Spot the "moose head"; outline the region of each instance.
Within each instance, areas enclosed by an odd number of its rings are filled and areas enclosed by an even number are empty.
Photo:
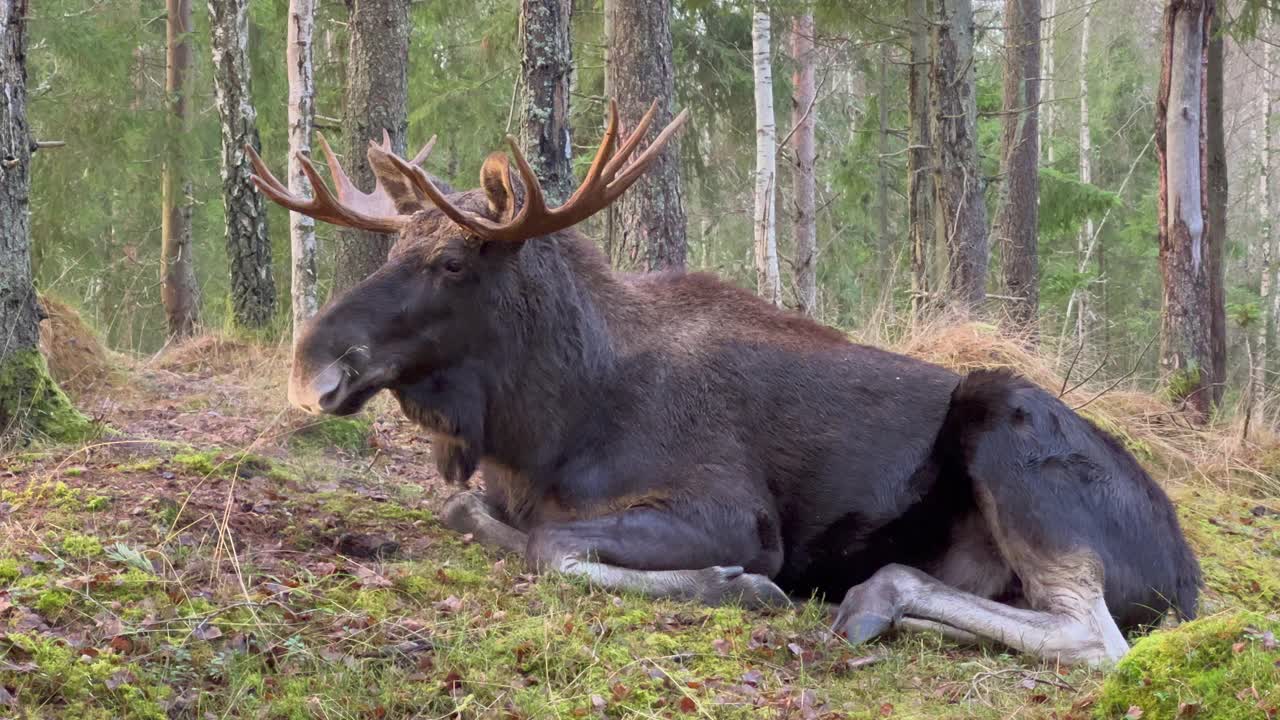
[[[549,209],[537,177],[512,137],[507,136],[519,175],[513,176],[507,154],[495,151],[482,164],[479,190],[456,193],[444,192],[421,167],[434,145],[435,137],[409,162],[393,153],[386,135],[381,144],[370,142],[367,154],[377,182],[372,193],[363,193],[352,184],[323,138],[319,138],[337,193],[331,192],[307,157],[299,155],[302,167],[314,189],[314,200],[295,196],[272,174],[251,147],[246,149],[257,173],[251,179],[266,196],[286,208],[335,225],[399,235],[383,267],[331,303],[309,322],[296,345],[288,392],[292,404],[310,413],[350,414],[357,411],[380,390],[405,386],[511,343],[511,315],[518,315],[520,285],[513,276],[525,244],[535,244],[579,223],[612,203],[644,173],[687,119],[687,109],[674,119],[641,154],[628,164],[657,113],[656,101],[626,139],[619,139],[617,105],[610,100],[606,132],[582,184],[563,205]]]

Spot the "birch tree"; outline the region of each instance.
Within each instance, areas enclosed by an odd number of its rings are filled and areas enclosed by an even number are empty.
[[[166,96],[170,98],[165,157],[162,173],[162,263],[161,292],[166,314],[168,334],[171,339],[190,336],[195,330],[198,314],[199,296],[193,261],[192,234],[192,188],[184,146],[189,140],[190,120],[187,99],[187,76],[192,62],[192,51],[189,37],[192,26],[190,0],[166,0]]]
[[[1003,267],[1006,286],[1014,300],[1008,302],[1009,319],[1020,331],[1034,336],[1038,316],[1039,294],[1038,255],[1037,251],[1039,130],[1038,126],[1040,54],[1040,0],[1005,0],[1005,54],[1001,151],[1001,173],[1003,180],[994,233],[1004,248]]]
[[[814,22],[812,13],[804,13],[792,19],[791,52],[795,67],[793,78],[792,117],[794,144],[793,191],[795,195],[794,242],[794,277],[798,308],[803,313],[812,317],[817,314],[817,285],[816,268],[818,253],[816,238],[816,180],[815,175],[816,153],[816,99],[814,33]]]
[[[973,51],[974,17],[970,0],[934,0],[935,18],[932,27],[931,109],[933,114],[932,135],[934,156],[935,230],[938,245],[947,251],[947,302],[952,308],[965,313],[977,313],[985,299],[989,252],[982,179],[979,173],[976,130],[976,87]]]
[[[1208,0],[1210,17],[1205,67],[1205,95],[1207,214],[1207,224],[1205,233],[1206,259],[1209,287],[1209,327],[1210,339],[1209,392],[1214,406],[1221,404],[1226,388],[1227,352],[1227,325],[1225,295],[1225,275],[1228,211],[1228,175],[1224,118],[1224,39],[1216,2]]]
[[[776,129],[773,104],[773,90],[770,43],[770,18],[767,5],[758,1],[754,7],[752,19],[752,48],[756,126],[756,162],[753,219],[756,274],[758,294],[775,305],[781,306],[781,288],[776,238],[775,198],[776,194]]]
[[[1092,6],[1085,5],[1081,28],[1081,38],[1079,48],[1079,105],[1080,121],[1078,135],[1079,152],[1078,163],[1079,180],[1084,185],[1092,184],[1092,138],[1090,124],[1088,80],[1088,63],[1090,34],[1092,19]],[[1076,319],[1076,336],[1078,344],[1085,344],[1088,335],[1089,301],[1087,288],[1073,288],[1069,309],[1074,303]],[[1092,217],[1087,217],[1077,236],[1077,258],[1082,277],[1088,266],[1089,245],[1095,232]]]
[[[1252,378],[1254,397],[1261,397],[1266,375],[1269,333],[1274,332],[1280,312],[1280,292],[1276,292],[1279,278],[1276,271],[1277,243],[1273,217],[1276,210],[1271,179],[1276,157],[1275,151],[1276,141],[1273,121],[1277,108],[1274,51],[1269,38],[1262,41],[1262,72],[1263,138],[1259,176],[1260,212],[1260,235],[1259,242],[1261,266],[1260,287],[1261,320],[1257,325],[1253,350]]]
[[[575,186],[572,164],[572,146],[569,122],[570,76],[573,71],[570,35],[572,0],[521,0],[519,41],[521,50],[520,103],[520,144],[527,159],[536,172],[550,200],[558,203],[565,201]]]
[[[930,98],[931,57],[928,0],[905,0],[909,31],[909,88],[907,165],[908,181],[908,228],[911,251],[911,282],[913,315],[920,316],[930,293],[929,268],[935,228],[932,212],[932,173]]]
[[[244,148],[250,146],[259,151],[260,143],[251,91],[251,70],[247,51],[248,35],[248,0],[209,0],[213,78],[221,129],[221,161],[222,197],[225,214],[225,242],[230,274],[230,297],[234,323],[240,327],[261,328],[269,324],[275,313],[275,286],[264,196],[254,188],[249,179],[252,169]]]
[[[1184,401],[1193,418],[1203,422],[1209,418],[1212,402],[1209,386],[1212,376],[1210,287],[1205,232],[1207,223],[1204,128],[1204,59],[1207,51],[1209,18],[1213,11],[1212,0],[1168,0],[1163,19],[1162,73],[1156,104],[1156,147],[1159,170],[1158,220],[1159,260],[1163,284],[1161,319],[1161,363],[1171,395]]]
[[[1052,139],[1056,112],[1054,93],[1055,57],[1054,56],[1057,0],[1045,0],[1044,5],[1042,30],[1044,39],[1041,55],[1041,93],[1042,101],[1041,116],[1038,128],[1040,137],[1038,141],[1044,153],[1047,165],[1053,166],[1055,155]]]
[[[310,197],[311,187],[298,158],[299,154],[309,155],[315,114],[315,86],[312,41],[316,8],[314,0],[290,0],[286,46],[288,93],[287,117],[289,142],[288,179],[289,191],[300,197]],[[317,246],[314,221],[310,216],[290,211],[291,295],[293,338],[297,339],[306,321],[318,310],[317,281]]]

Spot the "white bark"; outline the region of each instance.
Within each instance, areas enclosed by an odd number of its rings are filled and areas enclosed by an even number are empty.
[[[793,146],[795,155],[793,176],[794,210],[794,282],[799,311],[812,317],[817,315],[817,296],[816,267],[817,257],[815,200],[816,194],[815,169],[816,155],[815,138],[816,116],[815,56],[814,47],[814,23],[812,13],[795,17],[792,27],[792,53],[796,66],[793,82],[792,123],[795,128]]]
[[[1260,398],[1264,386],[1267,365],[1268,335],[1277,325],[1277,317],[1280,313],[1280,284],[1275,262],[1278,248],[1272,219],[1275,206],[1272,195],[1271,173],[1274,166],[1276,137],[1271,124],[1277,108],[1274,55],[1270,39],[1266,38],[1262,41],[1263,61],[1263,127],[1264,135],[1260,170],[1261,222],[1259,243],[1261,266],[1260,289],[1260,303],[1262,307],[1255,338],[1255,361],[1252,366],[1253,398]]]
[[[1080,97],[1079,154],[1079,179],[1082,184],[1091,184],[1091,138],[1088,93],[1088,62],[1091,19],[1091,6],[1086,5],[1079,51],[1079,93]],[[1076,329],[1077,341],[1082,344],[1086,341],[1089,315],[1088,302],[1088,290],[1078,288],[1072,292],[1076,296]],[[1093,233],[1093,225],[1092,218],[1087,218],[1077,237],[1077,249],[1082,271],[1087,267],[1086,256]]]
[[[1045,0],[1043,28],[1044,46],[1042,51],[1041,94],[1042,99],[1041,120],[1039,126],[1040,140],[1039,145],[1044,152],[1047,164],[1051,166],[1055,159],[1052,139],[1055,116],[1054,91],[1054,75],[1055,69],[1054,46],[1056,18],[1056,0]]]
[[[291,193],[309,198],[312,190],[297,158],[298,153],[309,154],[314,121],[314,106],[315,90],[312,57],[312,39],[314,27],[315,0],[291,0],[288,15],[287,46],[289,156],[288,161],[288,183]],[[290,227],[292,270],[291,288],[293,335],[296,341],[307,319],[316,313],[318,305],[316,282],[317,249],[314,219],[300,213],[290,212]]]
[[[770,18],[767,5],[757,1],[753,14],[752,35],[756,122],[756,169],[754,203],[754,225],[755,257],[759,295],[775,305],[782,305],[780,276],[776,237],[775,199],[776,195],[776,127],[774,113],[770,42]]]

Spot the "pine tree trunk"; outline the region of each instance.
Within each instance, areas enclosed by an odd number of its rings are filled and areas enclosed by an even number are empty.
[[[189,36],[192,27],[190,0],[167,0],[166,59],[166,94],[172,102],[166,136],[166,153],[162,181],[162,299],[166,313],[169,338],[189,337],[194,331],[198,315],[198,287],[194,271],[192,239],[192,187],[185,151],[190,124],[187,102],[187,76],[192,62],[192,51]]]
[[[795,69],[793,77],[792,120],[794,135],[793,191],[795,195],[794,244],[794,271],[795,289],[800,312],[812,317],[817,315],[817,280],[816,267],[818,252],[816,237],[816,101],[814,23],[812,14],[802,14],[792,21],[791,48]]]
[[[1261,398],[1265,382],[1268,359],[1268,341],[1277,324],[1277,302],[1280,298],[1277,286],[1276,257],[1278,249],[1272,220],[1276,206],[1273,201],[1271,175],[1276,158],[1275,149],[1276,137],[1271,122],[1277,110],[1276,82],[1273,75],[1276,69],[1273,64],[1274,52],[1269,39],[1261,43],[1263,56],[1263,137],[1259,177],[1261,204],[1259,243],[1259,253],[1261,267],[1260,286],[1260,299],[1261,311],[1255,338],[1252,384],[1255,398]]]
[[[297,153],[310,154],[315,108],[315,86],[312,41],[316,9],[315,0],[290,0],[286,51],[288,86],[288,133],[289,137],[288,184],[290,192],[301,197],[310,197],[310,184],[297,157]],[[291,296],[293,338],[297,340],[306,321],[316,313],[318,308],[317,277],[317,248],[314,219],[300,213],[290,212]]]
[[[1038,314],[1039,284],[1037,239],[1038,233],[1038,117],[1040,58],[1040,0],[1007,0],[1005,7],[1005,33],[1004,104],[1001,167],[1003,182],[994,231],[1003,248],[1003,271],[1009,295],[1018,299],[1008,302],[1007,311],[1013,325],[1031,338],[1035,337]]]
[[[1090,33],[1092,20],[1092,7],[1086,6],[1082,26],[1079,53],[1079,70],[1080,120],[1078,140],[1079,146],[1078,168],[1080,183],[1092,184],[1091,135],[1088,90],[1088,62]],[[1089,322],[1089,296],[1087,288],[1076,288],[1073,293],[1076,316],[1076,331],[1077,341],[1081,346],[1086,342]],[[1088,217],[1077,236],[1077,261],[1082,275],[1088,266],[1088,249],[1094,230],[1092,218]]]
[[[1039,145],[1042,149],[1048,165],[1052,166],[1055,156],[1052,140],[1056,112],[1054,90],[1055,57],[1054,53],[1057,4],[1056,0],[1045,0],[1043,24],[1043,43],[1041,65],[1041,95],[1043,103],[1041,113]]]
[[[1225,303],[1225,271],[1228,213],[1228,173],[1225,144],[1224,109],[1224,42],[1215,1],[1210,0],[1211,15],[1206,66],[1206,112],[1208,221],[1205,234],[1206,260],[1209,278],[1211,375],[1210,380],[1211,401],[1216,405],[1221,403],[1225,392],[1227,377],[1227,327]]]
[[[343,165],[354,185],[367,192],[373,188],[374,180],[366,155],[369,140],[380,140],[384,130],[389,133],[393,150],[402,157],[406,153],[408,52],[410,28],[408,0],[349,0],[349,47],[343,129],[346,150]],[[384,263],[395,237],[366,231],[344,230],[336,235],[335,270],[332,296],[336,297],[360,282]]]
[[[39,309],[33,284],[30,251],[30,188],[31,136],[26,113],[26,16],[29,10],[27,0],[0,0],[0,89],[8,101],[0,104],[0,155],[4,156],[0,166],[0,329],[0,362],[19,352],[35,350],[38,346]]]
[[[606,66],[606,94],[617,100],[622,128],[633,129],[653,101],[657,100],[659,109],[642,147],[651,141],[672,120],[675,92],[670,0],[605,0],[608,59]],[[610,254],[617,267],[654,270],[685,267],[687,247],[685,210],[682,203],[679,138],[674,137],[654,164],[614,205],[616,209],[610,213]]]
[[[271,247],[264,196],[253,187],[249,179],[252,169],[244,148],[246,144],[259,151],[260,143],[251,91],[251,71],[247,52],[248,34],[248,0],[209,0],[215,95],[220,117],[222,144],[221,170],[226,228],[226,247],[230,272],[230,299],[235,325],[247,328],[262,328],[270,323],[275,313],[276,290],[272,269]]]
[[[936,242],[947,251],[947,303],[959,312],[976,314],[985,300],[989,253],[982,178],[979,173],[976,139],[976,90],[973,51],[974,17],[970,0],[934,0],[936,12],[933,27],[933,60],[931,94],[933,148],[936,154],[934,164]]]
[[[923,314],[930,293],[929,270],[935,223],[932,213],[932,163],[930,101],[931,60],[928,0],[907,0],[907,14],[910,31],[909,118],[907,158],[908,188],[908,216],[912,269],[911,282],[913,315],[918,317]]]
[[[1191,416],[1199,421],[1207,421],[1213,404],[1208,385],[1212,378],[1210,287],[1205,231],[1207,223],[1205,122],[1204,61],[1208,46],[1207,29],[1212,7],[1204,0],[1168,0],[1163,23],[1162,74],[1156,109],[1156,146],[1159,169],[1158,224],[1160,265],[1163,283],[1161,323],[1161,363],[1172,395],[1185,401]]]
[[[776,238],[776,126],[774,117],[770,41],[770,19],[767,6],[757,1],[753,14],[752,32],[753,66],[756,124],[756,161],[753,220],[756,274],[758,294],[775,305],[781,306],[781,288]]]
[[[520,144],[527,159],[537,174],[550,202],[561,203],[573,192],[575,185],[572,164],[572,148],[569,121],[570,89],[569,80],[573,71],[570,32],[572,0],[522,0],[519,35],[522,70],[520,85]]]

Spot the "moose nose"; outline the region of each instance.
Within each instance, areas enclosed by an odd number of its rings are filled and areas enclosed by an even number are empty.
[[[331,364],[318,374],[311,382],[313,397],[318,400],[319,409],[327,412],[337,407],[341,400],[341,389],[346,375],[337,364]]]

